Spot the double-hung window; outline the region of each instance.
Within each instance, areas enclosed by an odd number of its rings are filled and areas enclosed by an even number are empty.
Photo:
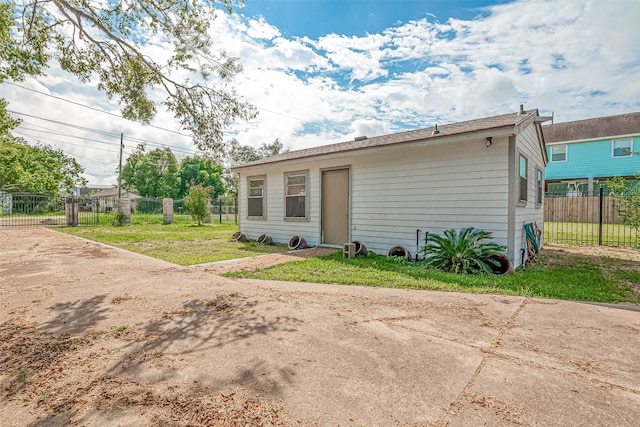
[[[304,171],[305,172],[293,172],[285,174],[285,219],[307,219],[308,217],[307,195],[308,185],[308,172]]]
[[[550,147],[551,161],[552,162],[563,162],[567,161],[567,146],[566,144],[564,145],[554,145]]]
[[[248,211],[247,215],[249,218],[264,219],[265,184],[265,177],[250,177],[247,179],[248,183]]]
[[[536,205],[539,206],[542,204],[543,200],[543,175],[542,171],[538,168],[536,168]]]
[[[631,157],[633,149],[632,138],[626,138],[622,139],[613,140],[612,145],[612,154],[614,158],[623,157]]]
[[[522,202],[527,202],[528,198],[528,161],[526,157],[520,154],[519,159],[519,202],[524,203]]]

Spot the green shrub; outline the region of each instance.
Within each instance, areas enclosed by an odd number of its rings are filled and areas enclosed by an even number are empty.
[[[492,267],[497,265],[497,261],[489,258],[496,255],[503,255],[505,247],[492,242],[482,242],[491,239],[491,233],[471,227],[461,230],[459,233],[453,229],[445,230],[442,236],[435,234],[428,234],[422,252],[425,256],[425,262],[427,266],[447,272],[462,274],[491,273]]]

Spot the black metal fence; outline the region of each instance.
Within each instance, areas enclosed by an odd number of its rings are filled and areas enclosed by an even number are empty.
[[[569,196],[564,195],[560,198],[551,192],[546,195],[544,203],[544,238],[546,243],[556,243],[576,245],[598,245],[622,247],[639,247],[640,241],[637,230],[624,224],[624,218],[613,197],[600,188],[599,194],[592,196],[579,192],[573,193]]]
[[[104,198],[52,195],[48,195],[28,193],[12,193],[0,192],[0,226],[26,227],[31,226],[74,226],[108,224],[112,223],[116,212],[117,200],[113,198]]]
[[[0,192],[0,227],[71,226],[119,225],[121,221],[118,217],[118,197],[74,196],[48,195],[28,193],[12,193]],[[152,224],[164,222],[163,207],[163,199],[145,198],[130,199],[130,224]],[[208,207],[210,215],[205,221],[212,222],[237,222],[237,204],[230,205],[222,198],[209,202]],[[173,200],[173,223],[190,223],[194,221],[185,205],[184,200]]]

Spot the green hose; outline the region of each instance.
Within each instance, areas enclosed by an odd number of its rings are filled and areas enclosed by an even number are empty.
[[[527,244],[528,254],[529,260],[537,259],[540,252],[541,247],[541,243],[542,231],[538,228],[537,223],[525,223],[524,226]]]

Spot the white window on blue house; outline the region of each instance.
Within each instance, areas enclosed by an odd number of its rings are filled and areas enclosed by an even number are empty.
[[[265,176],[260,177],[251,177],[247,178],[248,186],[248,211],[247,215],[249,219],[264,219],[265,217],[264,213],[265,197]]]
[[[551,162],[563,162],[567,161],[567,145],[555,145],[550,147],[551,157]]]
[[[612,154],[614,158],[621,157],[628,157],[632,155],[633,148],[632,139],[630,138],[621,139],[613,140],[612,145]]]
[[[286,190],[285,197],[285,219],[294,219],[301,220],[308,219],[307,193],[308,171],[301,172],[291,172],[285,174],[285,186]]]

